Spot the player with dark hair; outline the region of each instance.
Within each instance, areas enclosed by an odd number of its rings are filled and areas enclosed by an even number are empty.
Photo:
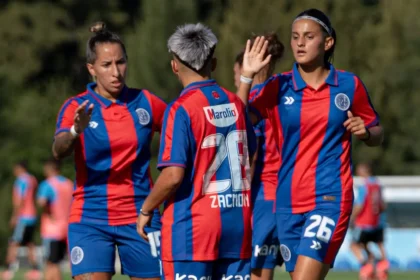
[[[283,262],[279,249],[279,244],[277,236],[276,220],[274,210],[275,195],[278,183],[277,180],[277,175],[280,164],[280,156],[273,135],[273,127],[268,119],[261,119],[254,127],[254,131],[257,137],[257,150],[251,167],[252,181],[252,189],[251,187],[253,210],[252,227],[253,229],[252,234],[253,252],[251,260],[251,267],[252,269],[251,280],[269,280],[274,278],[274,268],[278,265],[282,266]],[[284,46],[279,40],[275,33],[270,32],[263,35],[268,42],[266,55],[271,55],[270,63],[265,66],[254,78],[251,90],[251,96],[258,91],[262,84],[273,74],[276,63],[282,58],[284,50]],[[237,55],[236,64],[240,65],[238,70],[240,75],[244,51]],[[251,46],[252,46],[257,36],[254,36],[251,40]],[[238,84],[240,83],[238,76]]]
[[[118,35],[106,29],[104,23],[97,23],[90,30],[95,33],[87,42],[87,69],[96,82],[88,84],[86,91],[67,100],[62,107],[58,115],[53,151],[55,158],[62,158],[75,152],[76,175],[74,197],[70,213],[68,237],[72,268],[72,273],[76,280],[87,279],[101,280],[110,279],[114,273],[116,246],[120,257],[123,273],[134,279],[160,279],[160,271],[157,249],[137,235],[135,222],[144,200],[152,187],[149,166],[151,156],[150,145],[153,133],[160,131],[166,104],[160,99],[145,89],[128,88],[125,83],[127,68],[127,56],[124,44]],[[157,210],[153,222],[146,230],[154,238],[159,238],[160,220]]]
[[[261,118],[270,120],[274,128],[277,146],[280,152],[281,162],[278,180],[279,184],[276,195],[276,207],[277,227],[281,253],[293,280],[316,280],[325,278],[334,261],[348,228],[353,202],[353,181],[351,171],[351,136],[353,135],[369,146],[379,146],[383,140],[383,130],[379,123],[379,118],[371,103],[366,89],[359,77],[349,72],[336,70],[331,63],[337,39],[337,35],[328,18],[322,11],[311,9],[299,14],[292,23],[291,46],[296,62],[291,72],[272,76],[253,97],[249,109],[254,123]],[[266,58],[257,51],[251,51],[248,41],[242,68],[241,84],[237,95],[248,105],[249,91],[256,72],[254,62],[258,64]],[[256,44],[263,46],[263,38],[257,38]]]
[[[187,24],[177,28],[175,33],[168,39],[168,47],[173,57],[171,62],[172,70],[184,87],[180,95],[166,110],[162,132],[158,166],[162,171],[144,204],[138,220],[138,232],[143,238],[147,238],[143,228],[150,222],[153,211],[166,200],[162,221],[162,259],[164,279],[250,279],[251,237],[251,184],[249,158],[255,150],[255,136],[244,105],[236,95],[220,87],[211,77],[211,72],[216,68],[216,60],[213,56],[217,42],[217,38],[210,29],[201,24]]]

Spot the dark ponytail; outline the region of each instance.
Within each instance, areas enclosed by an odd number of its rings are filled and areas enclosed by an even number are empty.
[[[325,35],[328,36],[332,37],[334,39],[334,43],[332,47],[327,51],[326,50],[324,58],[324,62],[327,66],[327,64],[332,62],[334,53],[335,47],[337,43],[337,35],[335,29],[333,28],[328,16],[321,11],[317,9],[308,9],[299,14],[295,19],[296,21],[300,18],[308,18],[313,20],[317,22],[321,27]]]
[[[103,22],[95,22],[89,29],[90,32],[94,33],[87,42],[86,57],[87,63],[93,64],[96,59],[96,47],[98,44],[109,43],[116,43],[120,45],[127,60],[128,57],[126,51],[125,45],[117,34],[106,29],[106,24]]]

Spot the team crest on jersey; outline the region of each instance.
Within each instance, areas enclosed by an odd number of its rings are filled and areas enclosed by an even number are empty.
[[[207,121],[217,127],[226,127],[231,125],[235,123],[238,119],[238,111],[234,103],[228,103],[230,104],[225,104],[213,106],[208,106],[203,108]]]
[[[81,263],[84,257],[84,253],[83,249],[78,246],[72,248],[71,253],[71,261],[73,265],[77,265],[77,264]]]
[[[345,94],[344,93],[340,93],[336,95],[335,100],[335,104],[337,108],[343,111],[345,111],[349,109],[350,107],[350,101],[349,97]]]
[[[219,99],[220,97],[219,93],[215,91],[214,92],[213,90],[212,95],[215,99]]]
[[[136,108],[136,112],[139,119],[139,123],[143,125],[145,125],[149,124],[150,120],[150,115],[146,110],[142,108],[138,108],[137,110]]]
[[[291,257],[291,253],[289,248],[286,245],[282,244],[280,246],[280,250],[283,260],[287,262],[288,261],[290,261]]]

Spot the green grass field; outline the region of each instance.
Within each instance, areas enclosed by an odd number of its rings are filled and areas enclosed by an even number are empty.
[[[331,272],[326,279],[331,280],[358,280],[358,274],[351,272]],[[392,273],[389,278],[389,280],[420,280],[420,273],[413,273],[407,272],[405,273]],[[278,272],[276,275],[275,280],[291,280],[288,274],[284,272]],[[113,278],[113,280],[123,280],[123,279],[127,280],[129,277],[118,274],[116,274]],[[24,280],[24,273],[22,272],[16,275],[14,279],[17,280]],[[71,280],[71,277],[68,273],[63,280]]]

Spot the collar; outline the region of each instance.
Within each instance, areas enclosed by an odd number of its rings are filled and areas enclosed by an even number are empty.
[[[97,84],[94,82],[87,84],[87,90],[90,95],[99,103],[102,107],[107,108],[111,105],[114,103],[110,100],[102,96],[98,93],[94,91],[94,87],[95,88]],[[119,104],[124,104],[126,103],[122,100],[126,100],[125,97],[128,91],[127,85],[123,87],[122,91],[116,100],[116,103]]]
[[[295,91],[299,91],[303,89],[307,86],[305,82],[301,76],[298,70],[298,65],[299,64],[295,63],[294,64],[292,72],[292,76],[294,89]],[[330,70],[330,72],[328,76],[325,81],[325,83],[331,86],[338,86],[338,75],[336,70],[333,66],[332,64],[328,64],[328,66]]]
[[[212,86],[216,84],[216,82],[214,79],[210,79],[208,80],[200,81],[191,83],[185,87],[184,88],[181,93],[180,96],[181,96],[190,91],[196,89],[204,87]]]

